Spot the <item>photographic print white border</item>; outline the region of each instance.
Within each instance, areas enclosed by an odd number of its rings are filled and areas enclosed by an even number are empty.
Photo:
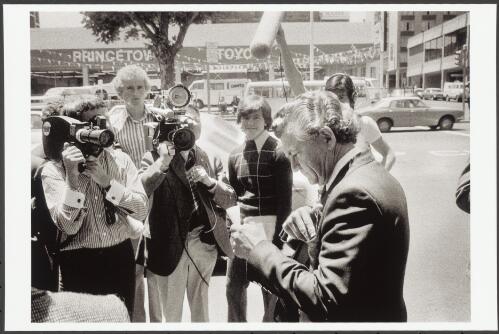
[[[4,66],[5,132],[5,330],[128,330],[294,330],[497,330],[497,208],[496,103],[496,4],[469,5],[465,4],[383,5],[372,4],[368,5],[224,5],[4,5]],[[344,11],[453,10],[470,11],[471,68],[472,96],[476,113],[472,115],[470,125],[471,132],[470,139],[472,192],[470,225],[471,299],[471,322],[368,324],[332,324],[320,323],[308,324],[257,323],[237,324],[217,323],[141,324],[137,323],[121,324],[31,324],[30,319],[30,249],[29,238],[30,222],[29,178],[30,154],[29,117],[28,112],[30,100],[30,44],[29,11],[109,11],[216,10],[224,11],[233,10],[250,11],[285,10]],[[432,288],[428,286],[428,294],[432,293]]]

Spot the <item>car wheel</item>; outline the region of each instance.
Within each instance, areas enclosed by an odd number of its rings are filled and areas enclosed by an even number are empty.
[[[430,130],[435,131],[436,130],[438,126],[429,126]]]
[[[202,100],[198,99],[195,101],[195,105],[197,109],[201,109],[204,108],[204,104]]]
[[[440,130],[451,130],[453,127],[455,121],[454,120],[451,116],[445,116],[440,119],[439,124]]]
[[[378,127],[381,132],[389,132],[392,126],[393,125],[391,120],[386,118],[384,118],[377,121],[377,123]]]

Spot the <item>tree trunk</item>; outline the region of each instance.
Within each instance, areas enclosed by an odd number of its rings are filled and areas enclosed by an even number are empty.
[[[175,55],[169,53],[164,51],[159,50],[156,56],[158,60],[160,70],[161,88],[162,90],[166,90],[172,87],[175,83],[175,65],[174,63],[175,59]]]

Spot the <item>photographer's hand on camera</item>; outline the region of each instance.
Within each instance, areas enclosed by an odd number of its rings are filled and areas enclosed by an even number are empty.
[[[66,170],[66,182],[71,189],[77,189],[78,183],[78,178],[80,173],[78,169],[79,164],[85,163],[85,159],[83,154],[80,149],[75,146],[68,143],[64,143],[64,148],[61,154],[62,156],[62,160]]]
[[[158,145],[157,151],[159,155],[158,161],[161,172],[166,172],[175,154],[175,149],[173,148],[173,144],[167,142],[163,142],[158,144]]]
[[[202,166],[196,165],[189,170],[189,172],[191,175],[192,180],[195,182],[200,182],[204,184],[207,188],[212,188],[216,185],[216,181],[215,179],[210,177],[207,172]]]
[[[110,186],[111,178],[103,168],[98,160],[93,156],[89,156],[86,162],[86,168],[83,174],[90,176],[93,180],[103,188]]]

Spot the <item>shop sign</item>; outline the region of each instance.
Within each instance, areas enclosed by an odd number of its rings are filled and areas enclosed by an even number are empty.
[[[109,49],[99,50],[72,50],[72,61],[76,63],[98,63],[121,62],[151,62],[154,60],[153,55],[151,50],[145,49]]]

